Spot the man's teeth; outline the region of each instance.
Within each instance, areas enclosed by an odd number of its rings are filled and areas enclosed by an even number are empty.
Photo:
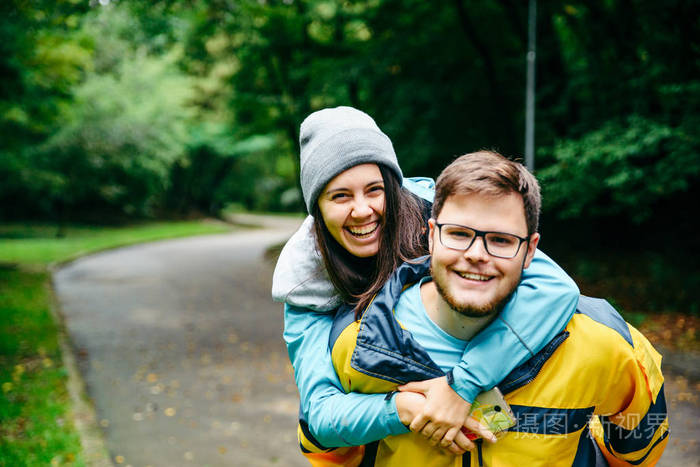
[[[478,274],[465,272],[458,272],[458,274],[462,277],[466,279],[482,281],[486,281],[490,279],[490,278],[491,277]]]
[[[347,227],[347,229],[351,234],[359,236],[370,234],[376,230],[378,226],[378,223],[369,224],[369,225],[354,227]]]

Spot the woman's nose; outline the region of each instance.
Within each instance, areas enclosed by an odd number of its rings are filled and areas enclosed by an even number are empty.
[[[367,199],[363,198],[358,198],[354,202],[352,213],[353,217],[364,217],[368,216],[372,214],[372,209]]]

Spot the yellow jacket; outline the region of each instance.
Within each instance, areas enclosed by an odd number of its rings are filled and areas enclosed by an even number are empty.
[[[343,448],[329,450],[316,446],[306,430],[299,430],[301,446],[313,466],[345,465],[410,466],[528,466],[655,465],[668,441],[668,422],[660,367],[661,357],[641,333],[631,326],[604,300],[581,296],[577,310],[567,327],[540,352],[512,372],[499,386],[519,422],[494,444],[484,443],[476,452],[457,457],[429,445],[423,436],[412,433],[388,437],[360,448]],[[349,314],[337,316],[331,342],[333,363],[345,392],[390,393],[397,385],[413,380],[433,378],[443,373],[393,317],[391,299],[379,294],[382,303],[374,301],[357,322]]]

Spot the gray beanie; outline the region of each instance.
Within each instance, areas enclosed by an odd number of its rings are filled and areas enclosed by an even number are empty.
[[[359,164],[370,163],[382,164],[393,171],[402,183],[403,177],[391,141],[378,127],[372,118],[364,112],[351,107],[337,107],[320,110],[311,114],[302,122],[300,130],[300,176],[303,195],[308,212],[310,213],[322,190],[332,178],[344,171]]]

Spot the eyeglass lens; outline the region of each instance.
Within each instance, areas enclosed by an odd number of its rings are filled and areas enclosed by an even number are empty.
[[[494,256],[508,258],[514,257],[517,253],[521,242],[517,236],[503,233],[491,232],[485,232],[477,234],[474,230],[467,227],[447,224],[442,224],[440,231],[441,242],[447,247],[458,250],[467,250],[472,244],[477,236],[481,236],[484,241],[485,247],[488,253]]]

